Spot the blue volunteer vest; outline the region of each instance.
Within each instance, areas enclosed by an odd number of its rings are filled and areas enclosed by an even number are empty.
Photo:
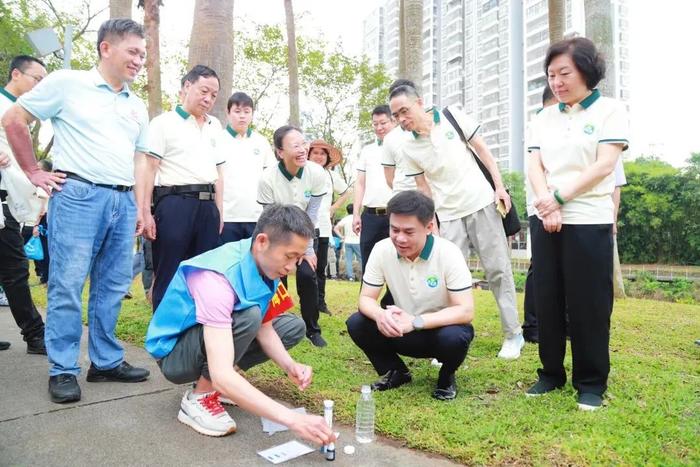
[[[236,295],[236,301],[233,312],[258,305],[264,317],[278,284],[277,280],[273,281],[272,288],[260,273],[250,251],[251,238],[237,242],[232,242],[182,262],[179,266],[150,322],[146,337],[145,348],[154,357],[158,359],[163,358],[171,352],[181,334],[191,327],[197,324],[195,303],[187,287],[186,274],[195,269],[201,269],[213,271],[223,275],[229,282]]]

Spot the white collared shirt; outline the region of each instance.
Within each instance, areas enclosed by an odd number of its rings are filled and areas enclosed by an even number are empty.
[[[374,142],[363,147],[360,154],[356,168],[360,172],[365,173],[365,188],[362,203],[363,206],[375,208],[385,208],[392,194],[391,188],[387,185],[382,164],[383,150],[383,143],[379,142]]]
[[[148,155],[161,160],[157,175],[157,186],[178,186],[196,184],[213,184],[218,178],[217,166],[225,163],[225,157],[216,151],[217,140],[221,131],[221,125],[215,117],[207,115],[204,123],[201,127],[195,118],[184,110],[181,106],[177,106],[175,110],[163,113],[152,120],[150,126]]]
[[[277,161],[269,143],[265,137],[256,131],[251,130],[243,137],[238,137],[232,127],[228,126],[220,132],[216,150],[218,154],[217,158],[227,160],[223,167],[224,173],[224,201],[223,206],[224,222],[257,222],[263,208],[257,201],[257,194],[258,184],[266,167],[276,165]]]

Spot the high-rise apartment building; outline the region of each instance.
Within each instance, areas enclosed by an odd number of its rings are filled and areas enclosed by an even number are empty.
[[[424,0],[423,26],[423,77],[422,88],[426,104],[440,106],[458,104],[480,121],[482,134],[503,170],[522,169],[523,140],[513,141],[512,122],[523,118],[526,123],[541,105],[541,97],[546,78],[543,68],[544,56],[549,45],[547,0]],[[398,69],[399,39],[399,0],[387,0],[365,20],[365,54],[376,63],[384,63],[390,75],[395,76]],[[612,0],[615,97],[629,100],[628,28],[626,0]],[[524,115],[516,117],[511,114],[512,83],[516,82],[511,75],[511,5],[512,1],[523,1],[523,19]],[[585,23],[583,0],[566,0],[566,34],[584,35]],[[380,39],[376,45],[372,37],[382,35],[385,39],[383,45]],[[380,34],[367,32],[379,30]]]

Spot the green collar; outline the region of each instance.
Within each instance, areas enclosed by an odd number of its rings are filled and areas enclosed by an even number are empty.
[[[420,254],[419,253],[419,258],[425,261],[429,259],[431,253],[434,245],[434,236],[431,234],[429,234],[426,239],[426,242]],[[401,258],[401,256],[397,254],[397,258]]]
[[[432,109],[430,109],[426,110],[426,113],[430,111],[434,112],[433,113],[433,121],[435,125],[441,124],[440,123],[440,115],[438,110],[436,107],[432,107]],[[420,135],[415,131],[411,131],[415,139],[419,138]]]
[[[280,161],[278,165],[279,170],[288,181],[292,181],[293,178],[296,177],[300,179],[302,178],[303,170],[304,168],[302,167],[299,169],[296,175],[293,175],[287,171],[283,161]]]
[[[381,147],[383,143],[383,140],[377,139],[377,145]]]
[[[230,125],[227,125],[226,129],[231,136],[235,138],[239,135],[238,134]],[[249,138],[252,134],[253,130],[249,127],[246,132],[245,137]]]
[[[185,120],[187,120],[190,116],[190,114],[184,110],[184,108],[180,105],[178,104],[175,109],[176,113]]]
[[[0,94],[4,95],[4,96],[12,102],[16,102],[17,98],[8,91],[3,87],[0,87]]]
[[[588,109],[591,105],[601,97],[600,91],[597,89],[593,89],[592,93],[580,102],[579,104],[584,110]],[[561,101],[559,104],[559,110],[563,113],[566,109],[567,105]]]

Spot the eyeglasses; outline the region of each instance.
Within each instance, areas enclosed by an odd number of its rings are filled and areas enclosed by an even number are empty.
[[[31,77],[37,84],[42,81],[43,77],[44,76],[38,76],[27,73],[24,72],[20,70],[20,73],[27,76]]]
[[[400,117],[404,117],[408,114],[410,110],[417,102],[417,100],[411,104],[407,107],[403,107],[398,110],[397,112],[393,112],[392,115],[395,119],[399,119]]]

